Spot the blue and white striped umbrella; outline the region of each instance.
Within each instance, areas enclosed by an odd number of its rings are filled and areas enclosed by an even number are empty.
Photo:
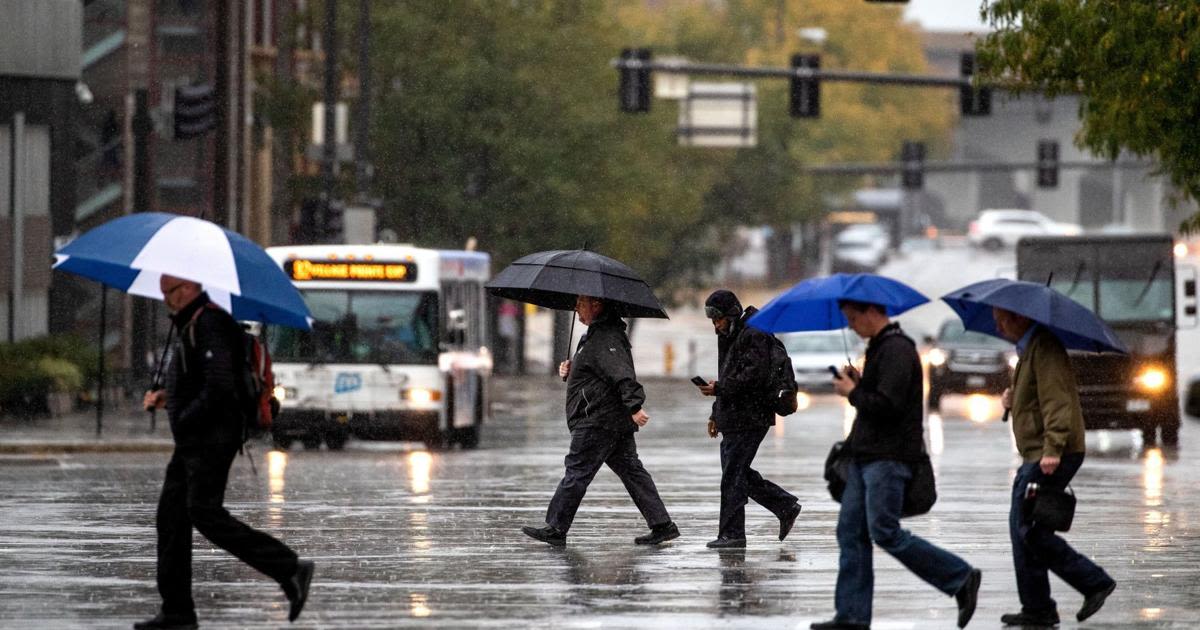
[[[77,274],[131,294],[162,300],[160,277],[165,274],[200,283],[213,301],[240,320],[279,324],[309,330],[312,318],[300,294],[277,263],[259,246],[241,235],[202,219],[165,213],[138,213],[115,219],[87,232],[56,252],[53,268]]]

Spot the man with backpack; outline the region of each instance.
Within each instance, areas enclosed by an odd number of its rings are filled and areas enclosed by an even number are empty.
[[[289,622],[297,619],[306,602],[315,564],[302,560],[282,542],[237,520],[222,506],[230,467],[243,442],[252,393],[243,391],[248,367],[241,327],[229,314],[215,305],[197,283],[163,274],[160,286],[178,338],[168,367],[166,390],[156,389],[146,393],[143,404],[147,410],[166,408],[176,448],[167,467],[156,516],[158,542],[157,585],[163,603],[159,615],[134,625],[135,630],[197,628],[197,621],[191,591],[192,528],[212,542],[279,583],[289,602]]]
[[[706,545],[710,548],[742,548],[746,546],[745,523],[745,507],[750,497],[779,518],[779,541],[786,538],[801,510],[798,499],[750,467],[760,444],[775,421],[779,398],[790,396],[794,406],[794,381],[789,373],[790,391],[781,391],[772,363],[772,349],[779,342],[771,335],[747,325],[746,321],[757,311],[753,305],[744,309],[735,294],[723,289],[713,292],[705,301],[705,313],[713,323],[718,339],[718,379],[700,386],[701,394],[716,397],[708,424],[708,435],[714,439],[719,433],[723,436],[720,447],[722,469],[721,502],[718,537]]]

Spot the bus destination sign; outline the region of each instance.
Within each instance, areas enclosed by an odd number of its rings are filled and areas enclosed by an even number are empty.
[[[301,259],[294,259],[284,262],[284,270],[293,281],[340,281],[389,282],[415,282],[417,278],[416,264],[412,262],[388,261],[340,261]]]

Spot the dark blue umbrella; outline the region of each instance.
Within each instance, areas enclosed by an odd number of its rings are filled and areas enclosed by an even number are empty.
[[[1115,352],[1127,354],[1128,350],[1108,325],[1087,308],[1048,286],[1030,282],[999,278],[978,282],[949,293],[941,298],[958,314],[966,329],[1002,338],[997,328],[992,312],[994,306],[1025,316],[1052,331],[1066,348],[1096,352]]]
[[[771,301],[747,322],[765,332],[780,332],[833,330],[846,327],[848,323],[838,307],[839,300],[851,300],[882,305],[890,317],[928,302],[928,298],[901,282],[874,274],[840,274],[804,280]]]

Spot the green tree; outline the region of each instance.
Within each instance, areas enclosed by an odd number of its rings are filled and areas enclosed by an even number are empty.
[[[1039,92],[1051,97],[1066,94],[1080,94],[1081,129],[1076,139],[1079,145],[1114,160],[1122,150],[1154,159],[1173,185],[1192,200],[1200,199],[1200,90],[1195,89],[1200,67],[1200,5],[1192,0],[1160,0],[1153,2],[1117,0],[996,0],[982,9],[982,14],[995,29],[977,46],[983,79],[995,82],[1014,92]],[[1200,218],[1194,214],[1183,226],[1188,229],[1200,228]]]

